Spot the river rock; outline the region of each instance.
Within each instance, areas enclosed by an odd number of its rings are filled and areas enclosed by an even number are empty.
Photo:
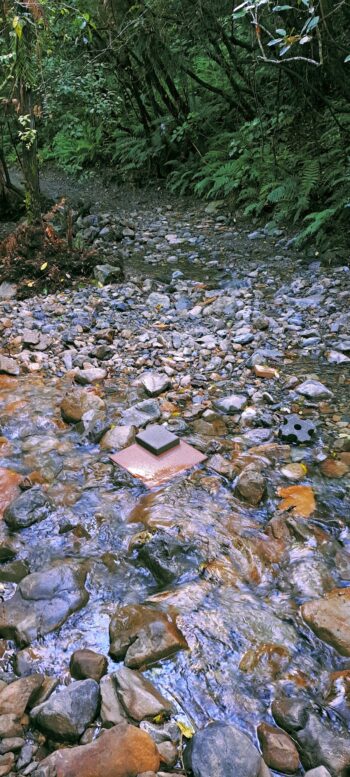
[[[53,774],[57,777],[135,777],[139,774],[146,771],[158,771],[160,763],[160,757],[154,742],[147,734],[136,727],[126,724],[121,724],[103,733],[98,739],[87,745],[57,750],[42,762],[36,772],[34,777],[49,777]]]
[[[292,774],[299,770],[299,756],[297,748],[291,738],[283,731],[267,724],[263,723],[258,726],[258,735],[263,757],[266,764],[274,770],[288,774]]]
[[[78,423],[87,412],[91,410],[98,413],[104,410],[105,404],[103,400],[96,394],[92,391],[82,390],[76,389],[78,390],[73,390],[65,396],[61,403],[61,413],[64,420],[69,423]]]
[[[154,718],[158,715],[162,715],[169,716],[172,711],[172,706],[170,702],[162,696],[158,690],[139,672],[123,667],[114,675],[119,699],[132,719],[139,721],[148,718]]]
[[[77,741],[87,727],[96,717],[99,709],[100,695],[98,683],[92,679],[87,679],[82,681],[78,681],[51,696],[49,700],[31,710],[31,717],[37,727],[55,739],[66,741]]]
[[[103,655],[88,649],[82,649],[74,652],[71,657],[70,662],[70,671],[71,675],[74,679],[81,680],[91,678],[98,682],[103,676],[107,672],[108,662],[107,658]]]
[[[247,397],[240,395],[232,394],[232,395],[216,400],[214,404],[215,408],[220,412],[229,415],[234,415],[237,413],[241,412],[247,403]]]
[[[185,750],[184,761],[185,768],[193,773],[193,777],[220,777],[257,777],[261,775],[262,757],[247,735],[234,726],[223,722],[213,722],[203,729],[197,732],[190,741]]]
[[[16,284],[4,281],[0,285],[0,300],[7,300],[15,298],[17,293],[17,288]]]
[[[44,676],[40,674],[35,674],[30,676],[18,679],[7,686],[0,692],[0,716],[13,713],[19,718],[23,715],[27,707],[35,696],[43,684]]]
[[[248,465],[242,472],[237,479],[236,488],[240,496],[244,498],[249,503],[253,505],[258,505],[262,499],[264,495],[266,487],[266,481],[264,475],[253,465]]]
[[[152,292],[149,296],[147,300],[147,306],[153,309],[157,309],[166,311],[170,308],[171,304],[169,296],[165,294],[157,292]]]
[[[296,388],[296,391],[309,399],[318,399],[329,398],[333,396],[333,392],[328,389],[325,385],[320,382],[316,380],[306,380]]]
[[[138,428],[142,428],[146,426],[150,423],[159,420],[161,416],[161,414],[158,402],[154,399],[148,399],[138,403],[122,412],[123,425],[134,426]]]
[[[329,772],[324,766],[320,766],[306,772],[305,771],[304,777],[331,777],[330,773]]]
[[[117,426],[107,431],[102,438],[100,444],[100,448],[108,450],[114,450],[118,451],[134,443],[136,431],[136,427],[131,425],[124,425],[122,426]]]
[[[111,283],[117,283],[123,280],[123,271],[120,266],[116,266],[106,263],[107,264],[99,265],[95,266],[94,271],[94,277],[99,283],[103,285]]]
[[[193,542],[182,540],[168,533],[159,531],[147,542],[142,546],[139,552],[139,558],[150,570],[158,582],[163,583],[169,583],[176,579],[180,579],[184,574],[197,575],[198,566],[203,559],[197,546]]]
[[[22,647],[61,626],[71,614],[86,604],[88,600],[88,594],[84,587],[86,572],[81,567],[77,567],[66,564],[54,567],[29,575],[20,582],[13,597],[0,604],[0,636],[15,640]]]
[[[2,373],[13,376],[16,376],[20,374],[20,369],[18,364],[15,360],[4,355],[0,354],[0,374]]]
[[[17,530],[26,528],[34,524],[47,518],[51,509],[51,503],[48,497],[38,485],[23,493],[7,506],[4,512],[4,520],[11,530]]]
[[[15,757],[13,753],[8,753],[4,755],[0,755],[0,777],[4,777],[6,775],[11,771],[14,766],[15,761]]]
[[[127,715],[118,697],[114,674],[103,676],[100,683],[101,703],[100,717],[103,726],[107,728],[114,726],[127,721]]]
[[[186,641],[176,624],[174,618],[163,613],[142,605],[128,605],[117,610],[112,617],[110,624],[110,653],[115,660],[120,660],[124,658],[127,667],[136,668],[152,663],[168,656],[179,650],[187,647]]]
[[[147,394],[151,397],[156,397],[163,393],[171,387],[171,382],[167,375],[153,372],[145,374],[141,379],[141,382]]]
[[[107,371],[105,369],[96,367],[92,367],[76,371],[74,378],[77,383],[84,386],[90,384],[97,383],[105,379],[107,375]]]
[[[0,736],[2,739],[14,737],[19,737],[23,735],[23,727],[17,717],[13,712],[8,714],[2,715],[0,717]]]
[[[350,588],[341,588],[333,590],[320,599],[313,600],[304,604],[301,608],[301,615],[310,627],[317,635],[321,639],[334,647],[341,655],[350,656]]]

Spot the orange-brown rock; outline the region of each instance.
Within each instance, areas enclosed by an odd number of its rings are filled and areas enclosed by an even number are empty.
[[[258,728],[258,735],[264,760],[267,765],[273,769],[288,774],[293,774],[298,770],[299,764],[299,758],[298,751],[290,736],[280,729],[262,722]]]
[[[16,472],[5,468],[0,468],[0,518],[1,518],[5,509],[20,493],[19,484],[22,480],[23,476]]]
[[[47,773],[51,768],[58,777],[134,777],[143,772],[152,771],[157,772],[160,765],[160,757],[156,746],[152,738],[145,732],[131,725],[125,724],[120,724],[103,733],[99,738],[90,744],[59,750],[53,753],[41,763],[39,774],[42,768],[47,766]]]
[[[333,459],[329,458],[324,461],[320,464],[320,469],[322,473],[325,477],[332,478],[340,478],[347,474],[350,470],[350,468],[347,463],[341,460],[337,459]]]
[[[78,680],[81,680],[90,678],[99,682],[102,676],[106,674],[108,666],[108,661],[105,656],[89,649],[80,649],[73,653],[70,660],[70,672],[72,677]]]
[[[305,621],[320,639],[333,646],[341,655],[350,656],[350,588],[343,588],[333,590],[322,598],[308,602],[301,607],[301,614]]]
[[[177,651],[188,647],[185,638],[177,626],[174,617],[150,607],[139,605],[129,605],[117,609],[110,622],[110,639],[111,643],[110,650],[111,656],[117,660],[125,657],[125,664],[131,668],[138,668],[166,657]]]
[[[273,379],[279,377],[279,375],[278,371],[274,368],[264,365],[254,365],[254,371],[256,376],[261,378],[268,379]]]

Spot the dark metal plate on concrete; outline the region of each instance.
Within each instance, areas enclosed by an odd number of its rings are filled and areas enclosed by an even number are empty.
[[[140,444],[144,448],[157,456],[166,452],[179,445],[180,441],[178,437],[161,426],[159,425],[151,425],[146,428],[146,430],[141,432],[136,435],[136,442]]]
[[[160,485],[176,475],[189,469],[203,462],[207,458],[205,455],[181,440],[178,445],[164,453],[156,456],[136,443],[110,457],[114,464],[118,465],[125,469],[134,477],[141,479],[148,488],[152,488]]]
[[[279,430],[279,436],[287,442],[303,444],[311,443],[316,432],[316,426],[310,421],[302,418],[296,414],[291,414],[283,419],[282,424]]]

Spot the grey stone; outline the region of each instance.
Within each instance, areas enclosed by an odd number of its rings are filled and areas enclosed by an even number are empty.
[[[117,426],[107,431],[102,438],[100,442],[100,445],[102,449],[118,451],[132,444],[135,439],[136,427],[131,425],[126,425],[122,426]]]
[[[47,518],[50,513],[51,505],[49,498],[42,490],[39,486],[30,489],[22,494],[7,506],[4,512],[4,520],[11,530],[16,530],[26,528],[31,525]]]
[[[168,310],[171,304],[170,299],[168,295],[156,292],[152,292],[149,296],[147,300],[147,305],[152,308],[158,308],[164,310]]]
[[[331,777],[330,773],[329,772],[324,766],[320,766],[306,772],[305,773],[304,777]]]
[[[186,748],[184,754],[184,763],[186,770],[191,771],[194,777],[212,777],[216,776],[225,777],[258,777],[261,769],[262,757],[247,735],[232,725],[221,722],[213,722],[195,734]]]
[[[78,370],[74,377],[75,380],[78,384],[83,385],[93,384],[94,383],[99,382],[105,379],[107,375],[107,371],[105,369],[96,367],[92,367],[81,370]]]
[[[7,300],[15,298],[17,293],[17,287],[15,284],[4,281],[0,285],[0,300]]]
[[[0,355],[0,373],[4,373],[13,376],[18,376],[20,373],[20,369],[18,364],[15,360],[4,355]]]
[[[325,721],[319,718],[317,714],[313,713],[309,713],[305,727],[296,733],[296,737],[301,753],[301,759],[305,768],[312,768],[318,766],[323,766],[327,768],[333,777],[344,777],[349,773],[350,765],[350,743],[348,731],[340,732]]]
[[[247,403],[247,397],[240,395],[236,395],[234,394],[215,401],[214,405],[217,410],[221,412],[229,415],[233,415],[243,410]]]
[[[142,428],[146,426],[150,423],[158,420],[161,416],[160,409],[157,400],[153,399],[149,399],[138,403],[122,412],[123,425],[136,426],[134,427]]]
[[[114,675],[119,699],[132,719],[139,721],[148,718],[154,719],[158,715],[170,716],[172,709],[171,703],[161,695],[158,691],[140,672],[124,667]]]
[[[127,716],[123,706],[118,697],[114,675],[110,674],[103,677],[100,683],[101,705],[100,715],[103,726],[107,728],[114,726],[127,721]]]
[[[156,397],[163,393],[171,387],[171,382],[168,376],[160,373],[151,372],[146,374],[141,378],[141,382],[147,393],[150,397]]]
[[[29,644],[37,638],[53,631],[64,623],[71,614],[86,604],[89,598],[84,586],[86,571],[82,568],[63,564],[29,575],[20,582],[13,597],[0,604],[0,636],[14,640],[22,647]]]
[[[115,283],[119,282],[123,280],[123,272],[122,268],[118,266],[114,266],[110,264],[106,263],[107,264],[99,265],[95,266],[94,271],[94,276],[97,281],[103,285],[111,283]]]
[[[100,698],[99,685],[94,679],[89,679],[75,682],[63,690],[59,691],[48,700],[31,711],[31,717],[37,727],[57,739],[68,741],[77,741],[90,723],[94,720],[98,712]]]
[[[319,399],[328,398],[333,396],[333,392],[328,389],[325,385],[320,382],[316,380],[306,380],[296,388],[297,393],[301,394],[306,397],[310,399]]]

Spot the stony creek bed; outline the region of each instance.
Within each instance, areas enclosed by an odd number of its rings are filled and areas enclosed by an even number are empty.
[[[269,774],[347,777],[350,773],[350,561],[349,549],[350,417],[350,274],[347,265],[324,269],[318,256],[305,263],[283,232],[237,226],[224,212],[208,212],[202,204],[168,201],[98,211],[96,205],[80,228],[103,254],[122,253],[126,276],[121,283],[82,283],[50,295],[17,301],[14,288],[0,303],[0,592],[0,774],[42,777],[126,777],[185,774],[203,777],[265,777]],[[111,463],[110,455],[133,442],[136,432],[150,423],[162,424],[207,455],[206,463],[151,490]],[[114,245],[115,221],[126,231]]]

